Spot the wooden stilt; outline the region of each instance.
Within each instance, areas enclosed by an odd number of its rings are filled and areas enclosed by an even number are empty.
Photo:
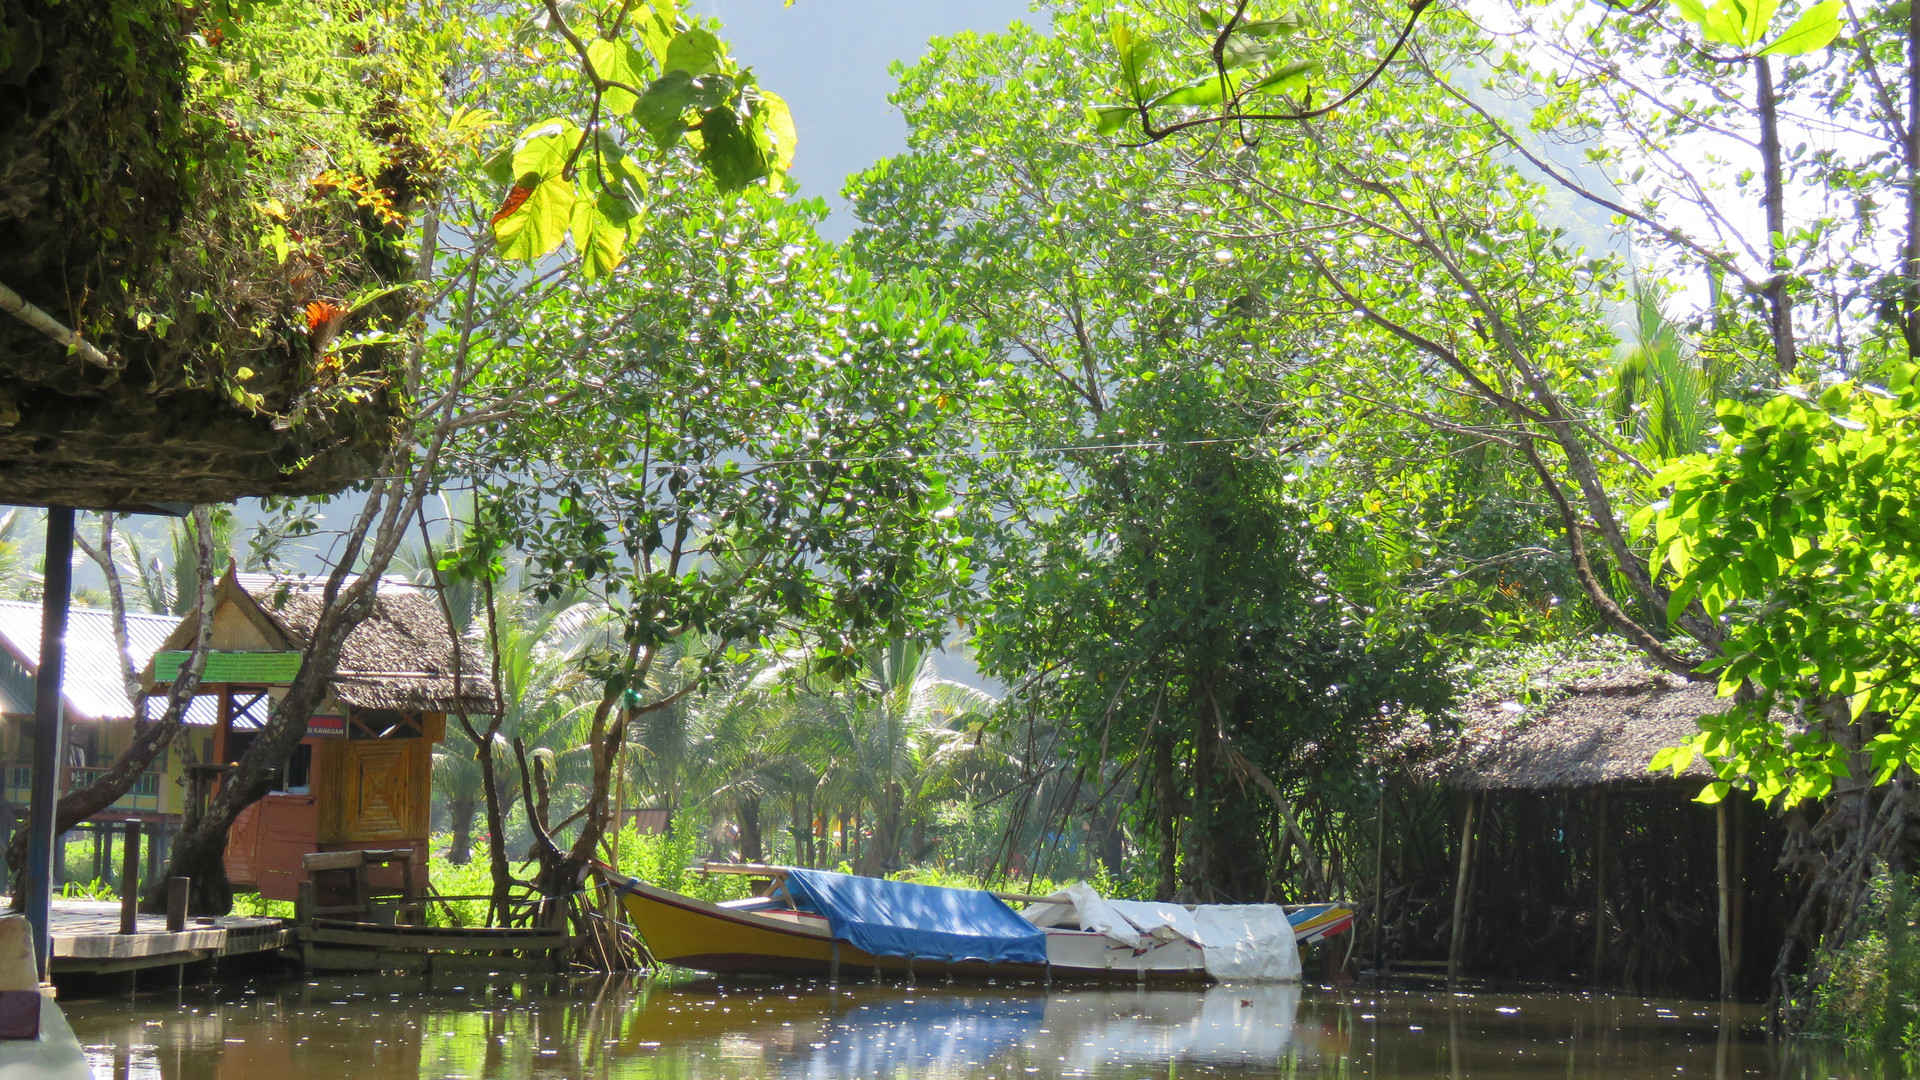
[[[1451,941],[1446,975],[1451,982],[1457,975],[1465,938],[1465,919],[1467,911],[1470,873],[1473,853],[1476,812],[1478,808],[1479,792],[1469,792],[1460,844],[1459,863],[1453,909]]]
[[[1596,983],[1602,978],[1609,914],[1607,904],[1607,846],[1609,801],[1606,793],[1602,790],[1597,796],[1598,807],[1595,846],[1595,913],[1594,976]]]
[[[1724,799],[1716,805],[1718,904],[1717,932],[1720,964],[1720,995],[1722,1002],[1733,998],[1733,973],[1731,923],[1731,868],[1729,858],[1729,827],[1727,803]]]
[[[1383,782],[1378,804],[1376,826],[1376,855],[1374,900],[1372,914],[1372,939],[1373,967],[1377,973],[1385,970],[1383,935],[1384,907],[1384,855],[1386,787]]]
[[[1744,808],[1746,800],[1736,792],[1729,797],[1739,799],[1728,809],[1732,819],[1732,858],[1731,955],[1734,985],[1738,987],[1742,966],[1745,902],[1746,895],[1745,878],[1746,821],[1748,815]]]

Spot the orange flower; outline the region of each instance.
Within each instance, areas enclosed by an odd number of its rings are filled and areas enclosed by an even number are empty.
[[[310,337],[318,334],[345,316],[345,310],[327,301],[319,300],[308,304],[305,310],[308,333]]]

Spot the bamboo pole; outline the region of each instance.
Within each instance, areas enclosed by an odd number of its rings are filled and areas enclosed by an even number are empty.
[[[1726,800],[1721,798],[1712,810],[1715,823],[1715,868],[1720,879],[1720,1001],[1732,1001],[1734,997],[1734,889],[1732,885],[1732,869],[1726,859]]]
[[[1608,919],[1607,896],[1607,867],[1606,863],[1609,801],[1606,793],[1603,789],[1597,796],[1598,808],[1598,819],[1595,843],[1596,877],[1595,892],[1596,898],[1595,913],[1594,976],[1596,983],[1602,978]]]
[[[1446,975],[1451,982],[1457,975],[1465,936],[1465,918],[1467,909],[1469,886],[1469,876],[1473,853],[1475,821],[1479,798],[1479,792],[1469,792],[1461,838],[1459,863],[1453,909],[1451,941]]]

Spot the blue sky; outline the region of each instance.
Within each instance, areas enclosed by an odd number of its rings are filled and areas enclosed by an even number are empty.
[[[761,84],[786,98],[794,114],[799,143],[793,173],[804,195],[826,197],[835,210],[821,231],[838,239],[854,224],[838,196],[844,177],[905,148],[905,123],[887,99],[895,84],[887,69],[894,60],[913,61],[925,53],[928,39],[965,30],[993,32],[1029,15],[1029,0],[797,0],[789,7],[780,0],[695,0],[695,11],[720,17],[736,58],[753,68]]]

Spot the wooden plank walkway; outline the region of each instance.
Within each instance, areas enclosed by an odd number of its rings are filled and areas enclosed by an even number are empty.
[[[53,946],[52,969],[55,974],[103,974],[275,951],[294,940],[285,919],[238,916],[190,920],[184,931],[168,934],[164,915],[139,915],[137,934],[119,934],[120,905],[117,901],[53,900]]]

